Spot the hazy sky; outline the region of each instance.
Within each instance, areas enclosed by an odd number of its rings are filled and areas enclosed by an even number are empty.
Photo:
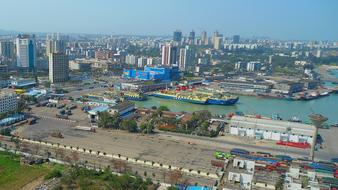
[[[173,30],[180,29],[185,34],[194,29],[199,35],[202,30],[206,30],[209,36],[215,29],[227,36],[238,34],[248,37],[257,36],[269,36],[273,38],[286,39],[338,40],[338,0],[0,0],[0,29],[33,32],[49,32],[82,33],[159,35],[172,35]]]

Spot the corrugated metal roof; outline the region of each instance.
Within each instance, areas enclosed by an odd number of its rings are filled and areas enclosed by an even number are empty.
[[[233,116],[230,121],[230,125],[239,127],[256,129],[273,131],[284,133],[300,134],[301,135],[313,136],[315,129],[314,125],[310,125],[302,123],[293,122],[277,120],[272,120],[255,118],[242,116]]]

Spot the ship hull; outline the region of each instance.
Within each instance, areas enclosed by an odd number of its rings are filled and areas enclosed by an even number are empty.
[[[233,105],[237,103],[239,99],[238,97],[236,98],[231,98],[226,100],[218,99],[214,99],[210,98],[207,100],[200,100],[202,101],[196,100],[185,98],[173,96],[168,95],[164,94],[160,94],[154,93],[152,96],[165,99],[170,99],[185,102],[194,104],[207,105]]]
[[[124,99],[126,100],[139,101],[144,101],[148,98],[144,97],[137,97],[125,96]]]
[[[152,96],[165,99],[174,99],[177,97],[171,96],[160,94],[152,94]]]
[[[240,98],[235,98],[224,100],[214,99],[210,98],[209,100],[208,98],[207,104],[216,105],[233,105],[237,103],[239,99]]]
[[[194,100],[183,98],[177,98],[175,99],[179,101],[186,102],[196,104],[200,104],[204,105],[208,103],[205,103],[208,101],[200,101]]]

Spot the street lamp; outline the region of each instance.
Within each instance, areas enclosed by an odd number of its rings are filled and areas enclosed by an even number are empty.
[[[315,146],[316,146],[318,132],[318,128],[320,128],[324,122],[328,120],[329,119],[320,114],[312,114],[308,116],[310,117],[309,118],[312,122],[315,127],[315,132],[312,143],[310,155],[311,160],[313,161],[314,159]]]

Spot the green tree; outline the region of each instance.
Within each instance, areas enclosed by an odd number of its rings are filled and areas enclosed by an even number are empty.
[[[162,106],[159,106],[158,110],[163,111],[170,111],[170,109],[166,106],[160,105]]]
[[[18,102],[17,110],[15,111],[20,112],[22,112],[29,107],[28,106],[28,105],[25,99],[24,98],[20,98]]]
[[[102,128],[112,128],[117,129],[119,128],[120,120],[118,115],[116,114],[112,115],[107,112],[100,112],[98,116],[99,117],[98,122],[98,126]]]
[[[11,129],[9,128],[4,128],[6,129],[1,129],[0,131],[0,135],[9,136],[11,136]]]
[[[121,122],[121,129],[126,130],[128,130],[130,132],[137,132],[137,125],[136,121],[132,120],[126,120],[128,119],[124,120]]]
[[[145,133],[149,134],[153,133],[154,127],[154,125],[150,122],[143,122],[142,124],[141,122],[140,128],[143,133]]]
[[[179,190],[177,187],[171,186],[166,189],[168,190]]]

